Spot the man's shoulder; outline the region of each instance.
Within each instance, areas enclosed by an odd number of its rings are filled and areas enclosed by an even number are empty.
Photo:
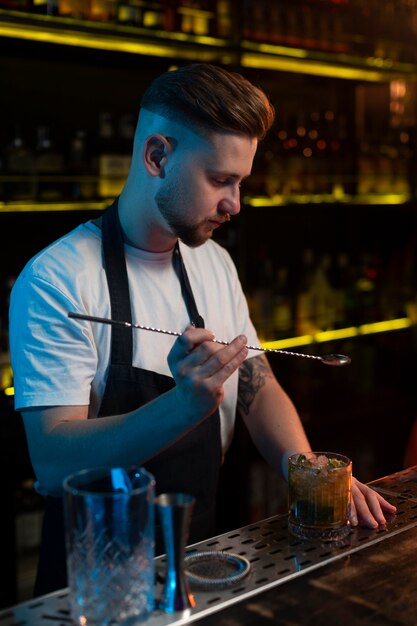
[[[100,250],[100,233],[98,229],[89,222],[79,225],[59,238],[49,244],[30,259],[22,272],[29,272],[40,277],[48,275],[54,272],[61,273],[62,271],[66,273],[75,272],[87,267],[87,263],[91,262],[97,255],[97,251]]]

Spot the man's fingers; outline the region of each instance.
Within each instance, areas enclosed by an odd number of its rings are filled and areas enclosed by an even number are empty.
[[[209,342],[213,343],[215,336],[213,332],[207,329],[196,328],[190,324],[178,338],[174,346],[180,347],[180,348],[186,355],[193,351],[196,347],[201,345],[205,342]]]
[[[351,513],[351,521],[352,525],[356,525],[354,522],[356,517],[357,523],[371,528],[375,528],[379,525],[386,525],[385,512],[390,515],[395,514],[396,508],[387,501],[381,495],[371,488],[353,478],[352,481],[352,499],[353,505]]]

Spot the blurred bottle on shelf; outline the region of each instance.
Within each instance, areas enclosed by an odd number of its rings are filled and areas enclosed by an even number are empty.
[[[97,178],[94,174],[92,160],[90,151],[87,145],[87,135],[85,129],[78,129],[70,139],[69,150],[67,164],[67,173],[71,179],[67,194],[68,199],[75,200],[94,200],[97,196]]]
[[[4,159],[6,180],[4,187],[4,191],[5,199],[9,201],[33,201],[36,195],[35,180],[35,155],[29,144],[20,124],[16,124],[12,138],[6,150]]]
[[[110,112],[106,111],[100,114],[99,119],[97,169],[99,179],[98,186],[98,194],[100,198],[114,198],[120,193],[129,171],[131,160],[131,153],[134,129],[133,120],[131,116],[122,117],[119,125],[113,116]]]
[[[293,310],[289,280],[289,269],[285,266],[281,266],[276,269],[272,300],[272,336],[277,340],[287,338],[293,336],[294,332]]]
[[[149,1],[145,0],[142,2],[141,17],[141,22],[140,26],[147,29],[152,30],[164,30],[164,15],[163,8],[160,2],[156,1]]]
[[[142,2],[133,0],[125,1],[121,0],[117,2],[116,13],[116,22],[122,25],[129,26],[140,26],[142,23]]]
[[[65,169],[64,166],[64,154],[57,150],[49,125],[38,125],[36,131],[35,172],[36,176],[37,190],[36,195],[38,200],[42,202],[52,202],[65,199],[65,190],[63,178]]]
[[[87,16],[88,4],[82,0],[58,0],[58,15],[62,17],[78,19],[85,19]]]
[[[233,0],[217,0],[215,8],[216,15],[215,24],[215,31],[213,34],[218,37],[227,39],[232,37],[233,33],[234,26],[232,12],[232,5]]]
[[[213,3],[200,0],[179,0],[177,10],[180,22],[180,32],[190,34],[205,36],[212,34],[216,31],[213,25],[215,14],[215,7],[211,6]]]
[[[248,303],[252,320],[258,331],[261,340],[270,340],[274,339],[273,332],[273,304],[274,282],[274,273],[273,260],[269,248],[261,244],[255,252],[255,265],[256,269],[251,286],[248,290]]]
[[[306,249],[304,253],[301,271],[301,285],[296,304],[296,331],[297,335],[314,334],[321,331],[333,329],[337,322],[337,314],[338,298],[332,286],[329,275],[331,264],[331,257],[327,254],[315,261],[312,249]]]
[[[114,22],[116,15],[116,0],[89,0],[87,4],[87,10],[85,15],[86,19],[94,21],[105,22]]]
[[[31,0],[30,9],[32,13],[47,15],[52,16],[58,16],[58,0]]]
[[[380,304],[380,293],[381,289],[379,264],[377,256],[367,251],[362,251],[359,257],[357,268],[357,274],[355,280],[355,305],[356,315],[355,324],[361,324],[373,322],[382,319]]]
[[[343,328],[348,327],[354,323],[354,312],[356,304],[355,297],[354,269],[351,258],[348,253],[342,250],[336,254],[330,273],[330,283],[332,286],[334,294],[335,312],[335,328]]]

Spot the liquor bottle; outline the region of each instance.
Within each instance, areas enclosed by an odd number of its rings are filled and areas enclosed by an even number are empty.
[[[315,256],[314,251],[310,248],[306,248],[302,255],[301,266],[298,271],[300,287],[296,297],[295,324],[295,328],[296,334],[300,336],[318,331],[317,327],[312,318],[311,287],[315,263]]]
[[[400,127],[391,129],[391,138],[392,170],[393,178],[391,192],[398,194],[402,194],[408,197],[411,195],[411,189],[409,171],[410,164],[412,157],[410,145],[410,134],[407,128],[399,126]]]
[[[305,116],[303,111],[289,111],[286,122],[287,137],[283,144],[285,169],[285,181],[283,191],[284,195],[294,195],[301,194],[303,190],[304,181],[303,177],[304,161],[302,153],[302,141],[304,137],[305,125]]]
[[[276,340],[292,336],[293,326],[293,316],[291,298],[289,283],[289,273],[287,267],[281,266],[276,271],[276,275],[274,287],[273,302],[272,306],[273,308],[272,314],[273,320],[273,335]]]
[[[312,277],[309,290],[310,308],[310,316],[313,322],[319,331],[329,330],[334,328],[336,321],[337,300],[329,278],[329,272],[331,265],[331,259],[330,255],[326,254],[321,258],[314,271]]]
[[[328,142],[324,127],[322,110],[312,110],[309,116],[309,126],[308,135],[311,142],[311,147],[312,153],[310,162],[314,169],[313,175],[314,179],[313,189],[315,194],[325,194],[330,192],[331,183],[330,182],[329,172],[327,167],[328,163],[326,158],[327,154]]]
[[[283,194],[286,180],[285,166],[286,168],[284,143],[287,138],[287,132],[283,126],[279,126],[278,129],[272,130],[263,142],[261,156],[263,157],[261,167],[261,172],[265,175],[260,179],[262,186],[260,193],[262,195],[266,194],[270,197]]]
[[[215,36],[227,39],[231,37],[233,28],[232,13],[231,0],[217,0],[216,7]]]
[[[99,117],[99,149],[97,158],[99,179],[98,186],[98,195],[103,198],[114,198],[120,193],[129,171],[131,159],[131,151],[127,152],[126,137],[122,137],[122,141],[113,117],[110,112],[102,112]],[[127,129],[125,124],[122,128]]]
[[[37,181],[37,196],[38,200],[46,202],[52,202],[62,200],[65,195],[65,191],[62,176],[64,172],[64,155],[56,149],[50,128],[46,125],[39,125],[36,130],[37,138],[35,161],[35,170]]]
[[[253,2],[252,0],[247,0],[243,3],[242,12],[243,36],[246,39],[254,41],[264,42],[268,41],[268,14],[267,7],[269,3],[265,0],[257,0],[257,2]]]
[[[116,0],[90,0],[88,6],[87,19],[94,21],[106,22],[110,22],[114,21],[116,14]]]
[[[362,251],[360,255],[358,266],[358,270],[355,282],[355,290],[356,308],[358,316],[358,323],[362,324],[370,322],[371,323],[380,319],[380,289],[379,281],[380,275],[378,259],[375,254],[364,251]]]
[[[210,11],[207,3],[200,0],[180,0],[177,11],[180,16],[180,32],[198,35],[209,35],[211,32],[211,23],[215,14]]]
[[[141,27],[152,30],[163,30],[164,26],[164,15],[163,8],[160,2],[154,1],[142,1],[143,8],[142,6]]]
[[[58,15],[58,0],[31,0],[31,5],[30,10],[32,13],[41,14],[52,16]]]
[[[128,1],[122,1],[117,2],[116,13],[116,19],[117,23],[127,26],[137,26],[141,25],[142,21],[142,4],[139,0],[135,1],[130,0]]]
[[[86,18],[87,14],[87,8],[86,3],[81,0],[58,0],[58,13],[60,17],[64,17],[78,19],[82,19]]]
[[[68,174],[72,177],[68,191],[68,197],[74,200],[87,200],[94,199],[97,195],[97,180],[94,174],[92,160],[88,151],[86,133],[85,129],[78,129],[70,141],[67,166]]]
[[[36,192],[35,187],[35,160],[34,153],[27,141],[18,123],[15,127],[12,139],[6,150],[5,157],[5,168],[6,178],[4,192],[6,200],[17,201],[34,201]]]

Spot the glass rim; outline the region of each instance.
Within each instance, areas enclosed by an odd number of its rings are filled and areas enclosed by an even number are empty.
[[[63,481],[63,486],[64,492],[73,496],[85,496],[101,498],[106,497],[116,498],[143,494],[151,488],[155,487],[156,481],[154,475],[144,468],[139,466],[124,467],[120,466],[91,466],[74,472],[65,477]],[[73,481],[91,475],[91,479],[98,479],[108,477],[112,470],[121,470],[130,476],[133,472],[145,476],[147,480],[146,484],[132,488],[128,491],[105,490],[101,491],[95,491],[82,484],[77,486],[70,483]]]
[[[321,456],[325,456],[328,458],[335,458],[344,462],[346,467],[352,464],[352,460],[347,455],[340,453],[328,451],[322,451],[310,450],[308,451],[302,451],[293,453],[288,456],[288,462],[290,463],[296,458],[300,456],[304,456],[308,459],[310,455],[315,455],[316,457]],[[340,468],[331,468],[334,469],[342,469]]]

